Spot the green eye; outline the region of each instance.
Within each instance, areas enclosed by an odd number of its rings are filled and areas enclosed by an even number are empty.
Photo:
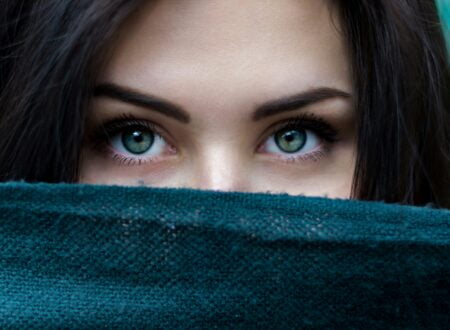
[[[125,130],[122,134],[121,140],[124,147],[128,152],[135,154],[140,154],[144,153],[149,150],[152,146],[154,142],[154,134],[150,132],[141,130],[136,128],[130,128],[132,129]]]
[[[294,153],[302,149],[305,145],[307,140],[307,136],[304,130],[298,131],[300,130],[284,130],[286,131],[281,131],[275,134],[275,141],[278,147],[283,151],[289,153]]]

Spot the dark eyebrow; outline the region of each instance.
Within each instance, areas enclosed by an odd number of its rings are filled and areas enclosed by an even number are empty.
[[[139,93],[128,88],[122,87],[112,83],[98,84],[94,89],[94,96],[98,97],[103,96],[109,97],[117,100],[153,110],[167,116],[174,118],[183,123],[190,123],[190,115],[178,105],[172,103],[157,97],[151,95]]]
[[[94,90],[94,96],[98,97],[103,96],[109,97],[117,100],[153,110],[177,120],[183,123],[190,123],[190,115],[181,107],[168,101],[155,96],[141,93],[128,88],[122,87],[112,83],[105,83],[96,86]],[[278,114],[282,112],[297,110],[318,102],[337,97],[346,98],[351,98],[351,94],[338,89],[326,87],[318,87],[293,95],[266,102],[258,106],[252,116],[253,122],[266,117]]]
[[[337,97],[350,99],[353,96],[349,93],[338,89],[327,87],[317,87],[297,94],[266,102],[258,106],[252,117],[253,120],[256,121],[266,117],[278,114],[282,112],[297,110],[318,102]]]

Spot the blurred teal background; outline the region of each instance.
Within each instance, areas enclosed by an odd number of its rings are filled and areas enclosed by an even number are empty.
[[[448,50],[449,48],[450,50],[450,0],[435,0],[437,1],[437,5],[440,11],[441,16],[443,23],[443,29],[445,37],[447,41]]]

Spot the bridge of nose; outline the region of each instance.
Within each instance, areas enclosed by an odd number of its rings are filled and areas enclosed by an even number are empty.
[[[194,172],[192,185],[196,188],[200,189],[230,191],[247,191],[251,190],[251,184],[249,175],[250,164],[252,155],[238,140],[228,141],[215,140],[207,145],[200,148],[198,153],[192,163]]]

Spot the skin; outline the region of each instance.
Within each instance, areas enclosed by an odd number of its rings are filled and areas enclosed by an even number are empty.
[[[111,46],[111,55],[97,83],[113,83],[143,94],[152,95],[183,107],[190,117],[190,122],[186,124],[145,107],[120,101],[112,97],[100,96],[94,99],[88,122],[88,132],[101,123],[124,114],[131,114],[140,119],[155,122],[166,134],[169,152],[160,153],[157,161],[131,165],[116,162],[112,156],[93,149],[88,143],[84,146],[81,161],[80,182],[97,184],[140,185],[159,187],[186,187],[211,190],[279,193],[294,195],[321,196],[333,198],[350,198],[356,152],[353,98],[333,97],[301,108],[253,121],[251,115],[257,106],[267,101],[321,87],[335,88],[353,94],[348,51],[339,29],[340,25],[336,10],[328,1],[314,0],[282,0],[272,1],[250,0],[162,0],[147,2],[126,21]],[[284,159],[294,156],[281,150],[258,148],[271,138],[270,126],[303,113],[308,113],[324,120],[339,131],[339,142],[318,144],[314,150],[323,149],[320,157],[288,162]]]

